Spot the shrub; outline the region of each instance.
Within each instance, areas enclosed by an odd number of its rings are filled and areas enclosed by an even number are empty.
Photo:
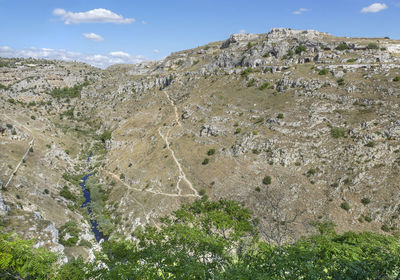
[[[361,203],[364,205],[366,205],[370,203],[371,202],[370,198],[365,197],[361,199]]]
[[[207,155],[209,155],[210,156],[215,154],[216,150],[212,148],[213,149],[209,149],[209,152],[208,150]]]
[[[278,119],[283,119],[284,117],[283,113],[279,113],[277,116]]]
[[[255,83],[255,79],[253,78],[248,82],[247,87],[252,87]]]
[[[381,226],[381,230],[385,232],[389,232],[390,230],[390,228],[385,224]]]
[[[339,86],[343,86],[345,84],[345,80],[342,78],[341,78],[337,80],[337,82]]]
[[[305,46],[304,45],[300,45],[296,47],[295,52],[297,54],[301,54],[301,53],[306,51],[307,50]]]
[[[30,118],[33,120],[36,120],[36,118],[33,114]]]
[[[345,133],[345,129],[344,128],[336,127],[332,127],[330,132],[332,137],[336,139],[343,137],[344,137]]]
[[[266,58],[270,57],[270,54],[268,53],[266,53],[261,57]]]
[[[202,163],[202,165],[207,165],[209,163],[209,159],[207,158],[205,158]]]
[[[350,210],[350,204],[348,202],[345,202],[341,203],[340,207],[345,210],[348,211]]]
[[[235,133],[235,134],[239,134],[241,132],[241,128],[236,128]]]
[[[379,46],[375,43],[370,43],[367,45],[367,49],[379,49]]]
[[[72,221],[69,221],[64,224],[64,225],[60,227],[59,231],[60,233],[60,237],[59,239],[61,244],[65,246],[74,246],[78,242],[79,238],[80,231],[76,223]],[[67,234],[67,233],[71,236],[70,238],[66,240],[64,239]]]
[[[395,82],[396,82],[400,81],[400,76],[396,76],[393,80]]]
[[[241,74],[242,77],[246,77],[250,74],[254,72],[255,71],[251,68],[246,68]]]
[[[375,141],[369,141],[365,146],[373,148],[371,147],[375,147],[376,144]]]
[[[91,247],[92,249],[92,244],[87,240],[86,239],[82,239],[79,243],[79,246],[82,246],[90,249]]]
[[[349,49],[349,46],[347,44],[343,43],[340,44],[334,49],[342,51],[345,50]]]
[[[207,192],[203,189],[202,188],[199,192],[200,197],[201,196],[204,196],[206,193]]]
[[[256,187],[255,190],[256,192],[260,192],[261,191],[260,187]]]
[[[272,179],[271,178],[270,176],[266,176],[264,177],[262,183],[263,181],[263,184],[267,185],[271,184]]]
[[[307,176],[311,176],[316,174],[317,170],[313,168],[307,171]]]
[[[365,221],[370,222],[372,222],[373,219],[369,216],[366,216],[364,217]]]
[[[326,75],[330,72],[329,71],[328,69],[324,69],[320,70],[318,74],[321,75]]]
[[[69,200],[74,201],[76,200],[76,198],[72,192],[71,193],[67,186],[64,186],[60,192],[60,196],[61,196]]]
[[[348,59],[347,62],[350,63],[356,62],[358,60],[355,58],[350,58],[352,59]]]
[[[100,139],[104,142],[111,139],[112,132],[110,131],[104,131],[100,137]]]
[[[270,83],[268,82],[269,81],[265,82],[257,89],[262,90],[269,88],[270,87]]]
[[[53,89],[50,93],[51,96],[58,99],[63,98],[73,98],[80,97],[81,91],[83,87],[88,85],[88,83],[87,81],[80,85],[74,85],[76,86],[69,88],[70,87],[58,88]]]
[[[123,173],[120,174],[120,178],[121,180],[125,179],[125,174]]]
[[[257,155],[260,154],[260,150],[256,149],[252,149],[252,153]]]

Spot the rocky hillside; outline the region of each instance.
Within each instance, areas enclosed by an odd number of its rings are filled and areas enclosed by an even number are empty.
[[[0,222],[4,231],[14,231],[38,240],[37,245],[63,251],[67,256],[90,255],[97,245],[92,233],[89,219],[96,220],[105,236],[130,238],[135,228],[149,223],[157,224],[158,219],[184,203],[201,196],[235,199],[252,209],[259,219],[259,227],[264,239],[278,244],[291,241],[315,230],[314,224],[322,222],[334,222],[339,230],[372,231],[396,235],[399,223],[400,113],[400,42],[386,38],[342,38],[315,31],[301,31],[286,29],[272,29],[268,34],[234,34],[227,40],[172,54],[163,60],[132,65],[117,65],[101,70],[83,64],[52,61],[1,59],[0,76],[0,148],[0,179],[2,186],[0,205]],[[88,173],[92,174],[86,184],[91,193],[90,214],[81,205],[84,200],[79,181]]]

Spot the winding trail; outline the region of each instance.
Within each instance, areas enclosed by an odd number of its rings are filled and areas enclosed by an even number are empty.
[[[191,197],[196,198],[200,197],[197,190],[193,186],[191,182],[187,177],[180,163],[175,154],[174,150],[170,147],[169,136],[171,129],[176,126],[182,127],[179,116],[177,108],[166,91],[162,91],[173,108],[175,116],[174,121],[168,128],[164,134],[162,131],[163,126],[158,127],[158,132],[160,136],[163,140],[168,150],[171,154],[173,159],[177,166],[179,174],[177,184],[176,183],[177,194],[171,193],[158,192],[156,191],[136,188],[126,183],[116,174],[103,168],[102,170],[110,175],[121,183],[125,186],[130,190],[133,190],[139,192],[146,192],[154,195],[158,195],[172,197]],[[182,194],[182,190],[180,185],[183,180],[186,184],[193,193],[191,194]]]
[[[175,121],[165,134],[161,134],[161,128],[163,127],[159,127],[158,132],[161,137],[164,141],[168,150],[169,150],[178,168],[179,172],[178,181],[176,185],[177,191],[178,189],[178,194],[181,195],[182,189],[181,191],[180,184],[182,180],[187,184],[194,194],[194,196],[199,197],[199,195],[197,191],[193,186],[193,185],[188,179],[180,163],[176,157],[173,149],[171,149],[169,139],[168,141],[169,134],[171,130],[176,124],[180,127],[182,127],[179,116],[177,107],[175,105],[166,91],[163,91],[166,97],[173,108],[174,109],[175,117]]]
[[[154,195],[159,195],[171,197],[198,197],[198,195],[192,194],[175,194],[158,192],[150,190],[141,189],[135,188],[121,180],[118,175],[107,170],[103,169],[103,171],[104,171],[120,182],[129,189],[132,190],[140,192],[146,192],[150,193]]]
[[[8,181],[5,186],[5,188],[7,188],[15,175],[18,171],[21,165],[28,156],[31,148],[33,148],[34,143],[34,139],[33,137],[29,144],[29,146],[25,153],[18,164],[15,169],[12,173]]]

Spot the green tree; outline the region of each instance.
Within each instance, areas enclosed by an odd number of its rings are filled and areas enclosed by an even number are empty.
[[[57,255],[48,251],[43,248],[35,249],[33,241],[28,241],[21,239],[16,235],[4,234],[0,234],[0,279],[51,279],[54,272],[53,265],[57,260]]]

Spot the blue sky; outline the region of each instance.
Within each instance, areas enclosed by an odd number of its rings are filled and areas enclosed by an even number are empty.
[[[225,40],[230,34],[239,32],[256,33],[266,33],[273,27],[287,27],[295,29],[314,29],[340,36],[353,36],[362,37],[387,36],[400,39],[400,0],[377,1],[361,0],[338,0],[334,1],[320,0],[282,0],[278,1],[260,0],[229,0],[152,0],[142,1],[114,0],[110,1],[102,0],[69,1],[55,0],[0,0],[0,56],[25,56],[72,59],[84,61],[103,67],[113,63],[124,62],[137,62],[147,59],[160,59],[172,52],[194,47],[214,41]]]

